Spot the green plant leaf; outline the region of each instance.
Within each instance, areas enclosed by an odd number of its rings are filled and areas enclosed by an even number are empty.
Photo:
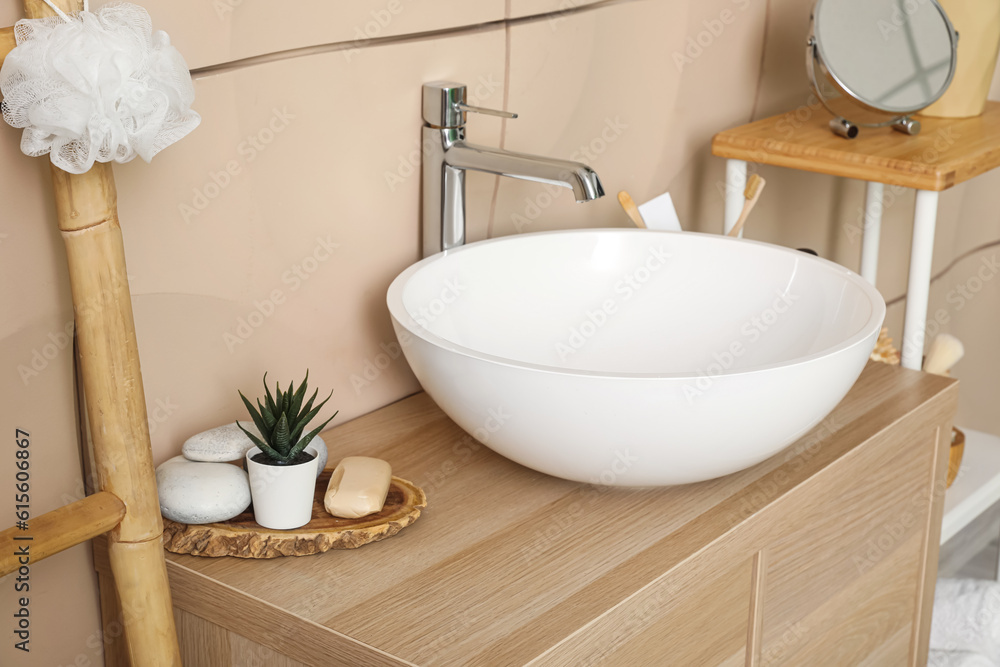
[[[282,456],[280,452],[278,452],[269,446],[265,444],[260,448],[265,454],[268,458],[277,463],[282,464],[287,463],[287,459]]]
[[[284,459],[289,458],[289,452],[291,448],[290,433],[286,415],[283,411],[272,435],[272,439],[271,443],[272,447],[281,453]]]
[[[293,456],[299,452],[304,450],[308,445],[326,426],[340,411],[334,413],[331,417],[318,427],[300,439],[295,447]]]
[[[307,413],[301,418],[300,427],[303,429],[320,411],[332,396],[333,390],[325,400]]]
[[[290,408],[292,397],[293,383],[290,383],[287,391],[283,394],[282,398],[282,402],[281,411],[287,415],[291,415]]]
[[[265,422],[263,418],[245,396],[240,392],[238,392],[250,415],[255,425],[261,434],[265,436],[269,433],[269,429],[265,427]]]
[[[304,380],[302,382],[292,398],[288,414],[293,421],[297,421],[304,396],[307,389],[308,375],[309,372],[307,368]]]
[[[277,415],[279,412],[275,402],[268,387],[266,380],[266,372],[264,378],[264,383],[266,395],[265,399],[265,403],[268,408],[272,413],[272,415]]]
[[[259,399],[257,399],[257,404],[262,417],[267,428],[267,430],[262,433],[265,437],[269,435],[277,421],[273,414],[262,406]]]
[[[263,451],[274,451],[257,436],[251,433],[239,424],[239,422],[236,422],[237,426],[250,438],[253,443]]]

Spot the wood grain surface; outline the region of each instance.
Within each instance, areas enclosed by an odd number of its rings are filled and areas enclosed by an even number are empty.
[[[265,559],[286,556],[303,556],[319,554],[334,549],[352,549],[393,536],[418,518],[422,507],[426,506],[426,496],[423,491],[408,481],[394,476],[382,511],[357,519],[345,519],[332,516],[324,509],[324,498],[332,471],[326,468],[316,481],[311,521],[303,527],[292,530],[275,530],[264,528],[255,522],[252,508],[225,522],[195,525],[183,524],[164,518],[164,545],[167,550],[176,553],[213,557],[232,556],[243,558]]]
[[[918,135],[909,136],[888,128],[862,128],[857,138],[850,140],[834,135],[827,127],[832,115],[818,104],[799,108],[716,134],[712,142],[712,153],[716,156],[925,190],[943,190],[1000,166],[1000,102],[988,102],[983,115],[964,119],[918,117],[923,127]]]
[[[934,485],[943,484],[945,444],[937,435],[950,427],[958,385],[949,379],[873,363],[833,413],[789,449],[748,470],[704,483],[657,489],[600,488],[555,479],[513,464],[468,437],[422,393],[324,433],[333,458],[361,454],[383,458],[425,490],[430,502],[419,522],[395,537],[357,550],[333,551],[314,558],[250,560],[166,554],[176,607],[217,627],[305,665],[662,665],[669,654],[721,664],[832,664],[825,657],[883,656],[891,664],[917,665],[934,580],[925,581],[936,509],[942,500]],[[891,537],[868,562],[868,540],[878,544],[884,533]],[[850,646],[835,648],[841,631],[852,637]],[[699,627],[684,620],[708,615]]]

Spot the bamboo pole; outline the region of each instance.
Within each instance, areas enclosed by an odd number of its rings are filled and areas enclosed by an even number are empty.
[[[116,190],[110,164],[97,164],[85,174],[73,175],[51,166],[58,224],[66,246],[84,390],[100,489],[113,493],[126,505],[123,521],[108,533],[112,572],[123,609],[129,651],[135,666],[181,666],[162,543],[162,531],[145,404],[121,231],[118,219]],[[24,0],[25,14],[32,19],[53,14],[41,0]],[[81,0],[56,0],[65,12],[81,11]]]
[[[0,533],[0,578],[17,570],[20,565],[36,562],[91,539],[108,531],[118,524],[126,512],[125,505],[113,493],[99,492],[85,498],[32,519],[27,530],[11,528]]]
[[[0,68],[7,55],[16,45],[13,26],[0,28]]]
[[[52,166],[57,218],[66,246],[85,396],[99,484],[123,500],[128,510],[120,524],[109,533],[111,551],[119,555],[112,559],[112,570],[123,609],[129,651],[135,665],[180,665],[169,586],[167,582],[162,545],[162,525],[156,487],[122,237],[117,214],[116,192],[110,164],[96,164],[87,174],[73,175]]]

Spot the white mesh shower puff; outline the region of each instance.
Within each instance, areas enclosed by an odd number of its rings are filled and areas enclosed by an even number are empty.
[[[15,24],[16,47],[7,57],[0,72],[0,91],[3,95],[1,107],[4,120],[14,127],[24,128],[20,149],[30,157],[49,153],[52,163],[70,173],[83,174],[96,162],[128,162],[137,155],[149,162],[156,153],[190,133],[200,122],[200,116],[190,108],[195,94],[186,62],[163,31],[152,32],[150,17],[144,8],[126,2],[102,6],[95,14],[86,10],[72,15],[20,20]]]

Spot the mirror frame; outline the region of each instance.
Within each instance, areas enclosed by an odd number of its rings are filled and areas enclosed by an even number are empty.
[[[949,36],[951,53],[951,65],[945,82],[935,97],[918,107],[907,110],[888,110],[875,106],[856,93],[827,66],[822,47],[816,33],[816,17],[824,2],[839,2],[843,0],[817,0],[810,16],[810,23],[806,53],[806,67],[812,90],[820,102],[835,118],[829,123],[831,131],[846,138],[855,138],[858,133],[858,127],[883,127],[888,125],[906,134],[917,134],[920,130],[920,122],[910,118],[911,115],[925,108],[943,96],[952,82],[956,70],[958,35],[946,13],[937,0],[922,0],[937,10],[944,21]],[[818,71],[841,96],[868,111],[887,116],[885,121],[873,123],[855,123],[843,117],[836,111],[832,109],[822,91],[817,76]]]

